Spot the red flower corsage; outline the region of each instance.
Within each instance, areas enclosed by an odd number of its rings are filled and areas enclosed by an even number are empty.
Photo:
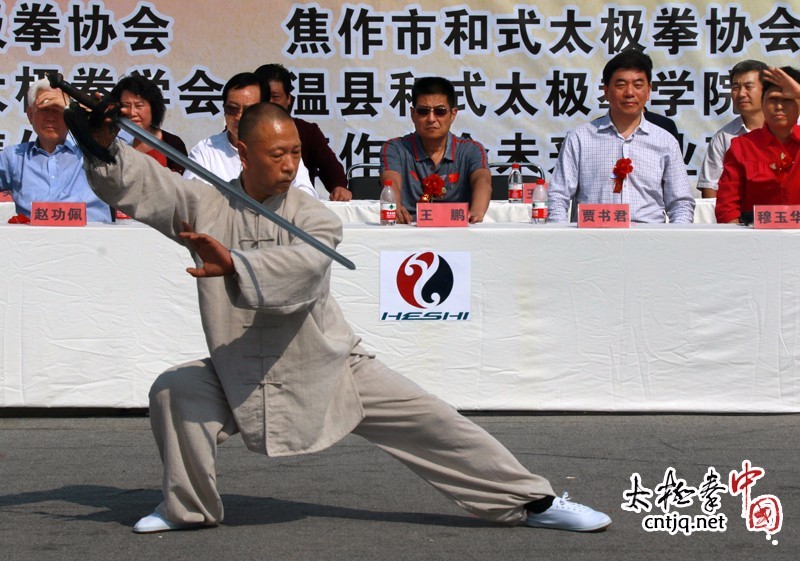
[[[441,198],[446,194],[445,183],[444,179],[440,176],[436,174],[432,174],[422,180],[423,192],[422,196],[420,198],[419,202],[425,203],[430,202],[434,199]]]
[[[17,215],[11,217],[8,221],[9,224],[29,224],[31,219],[27,216],[21,214],[17,214]]]
[[[614,183],[614,193],[621,193],[624,179],[633,171],[632,161],[628,158],[621,158],[616,163],[613,169]]]
[[[788,172],[792,168],[794,161],[789,158],[786,153],[782,152],[778,161],[770,164],[769,167],[774,170],[776,174],[780,174]]]

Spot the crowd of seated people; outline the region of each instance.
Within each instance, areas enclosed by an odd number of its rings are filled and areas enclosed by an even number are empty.
[[[626,50],[611,58],[603,69],[603,91],[609,107],[607,114],[566,132],[549,185],[549,213],[551,222],[574,220],[577,203],[628,203],[632,222],[688,223],[693,221],[695,203],[674,122],[646,110],[652,87],[652,59],[640,50]],[[730,70],[731,101],[736,117],[710,138],[696,185],[703,197],[716,197],[717,222],[748,222],[755,204],[800,204],[800,164],[795,164],[800,142],[798,119],[800,96],[800,71],[790,67],[769,68],[761,61],[744,60]],[[411,90],[411,116],[414,132],[386,141],[380,152],[380,179],[396,191],[398,223],[414,221],[417,201],[468,202],[470,223],[482,222],[491,198],[491,179],[486,151],[478,141],[457,136],[450,130],[458,114],[455,86],[444,77],[417,78]],[[33,202],[86,202],[88,221],[113,221],[112,211],[89,188],[83,169],[83,155],[70,137],[63,116],[69,99],[44,79],[29,86],[26,113],[36,139],[0,150],[0,191],[11,195],[19,221],[29,216]],[[291,73],[280,64],[273,63],[233,76],[222,89],[224,129],[196,144],[189,152],[181,139],[161,128],[167,110],[158,85],[139,74],[123,77],[108,96],[124,116],[224,180],[236,178],[242,170],[237,149],[238,123],[246,107],[269,100],[290,111],[293,103]],[[293,117],[302,141],[301,159],[293,186],[319,199],[314,183],[317,177],[335,202],[352,199],[343,167],[318,125]],[[197,178],[191,170],[137,138],[126,138],[134,147],[188,178]],[[626,161],[629,171],[620,176],[615,175],[619,161]]]

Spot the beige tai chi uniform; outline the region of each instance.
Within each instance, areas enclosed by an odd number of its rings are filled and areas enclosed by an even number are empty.
[[[445,403],[380,362],[362,348],[330,292],[331,259],[203,181],[184,179],[117,140],[112,147],[116,164],[86,163],[89,181],[101,199],[181,244],[182,221],[189,222],[196,232],[208,234],[231,250],[236,275],[197,279],[199,304],[210,357],[168,370],[156,380],[150,392],[151,425],[164,463],[163,483],[164,500],[155,511],[175,523],[217,524],[223,520],[223,507],[216,485],[215,461],[217,444],[239,431],[248,449],[274,457],[314,452],[330,446],[351,432],[362,436],[400,460],[466,510],[484,519],[512,525],[525,522],[525,503],[555,494],[546,479],[528,472],[497,440]],[[295,189],[264,200],[264,205],[333,248],[342,240],[342,223],[322,203]],[[203,263],[193,252],[198,268]]]

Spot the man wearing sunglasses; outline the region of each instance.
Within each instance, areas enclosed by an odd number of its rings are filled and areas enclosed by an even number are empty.
[[[402,203],[397,210],[397,220],[401,223],[409,223],[414,220],[416,205],[424,191],[423,184],[427,178],[438,176],[444,184],[444,193],[439,197],[434,197],[433,201],[460,202],[469,202],[469,223],[481,222],[488,207],[491,196],[491,175],[487,165],[486,152],[482,145],[472,140],[457,137],[449,131],[457,113],[455,88],[451,82],[442,77],[426,77],[416,80],[412,90],[412,104],[411,113],[415,131],[403,137],[392,139],[385,143],[381,152],[381,182],[391,181],[397,197]]]
[[[245,72],[233,76],[224,86],[222,96],[225,125],[224,130],[201,141],[193,147],[188,157],[225,181],[230,181],[239,177],[242,169],[242,165],[236,146],[238,139],[238,124],[245,109],[262,101],[269,101],[269,91],[256,74]],[[300,189],[307,194],[318,199],[319,197],[311,181],[308,170],[301,160],[292,186]],[[183,175],[188,179],[201,179],[187,169]]]

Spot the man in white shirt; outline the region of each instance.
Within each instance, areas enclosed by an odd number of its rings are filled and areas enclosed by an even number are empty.
[[[649,55],[630,48],[615,55],[603,68],[603,91],[610,108],[607,115],[572,129],[565,136],[550,184],[548,205],[550,222],[568,222],[570,202],[574,204],[629,204],[631,222],[664,223],[667,217],[670,223],[692,223],[695,203],[678,141],[666,130],[643,118],[644,107],[650,96],[653,65]],[[627,160],[628,172],[622,169]]]
[[[188,157],[227,182],[239,177],[242,167],[236,146],[239,121],[245,109],[262,101],[262,83],[259,77],[251,72],[236,74],[224,86],[222,95],[226,129],[201,141],[193,147]],[[318,200],[319,196],[311,182],[308,170],[301,160],[298,169],[297,174],[291,186],[299,189]],[[190,179],[199,178],[188,169],[184,173],[184,177]],[[270,91],[266,90],[267,99]]]
[[[730,147],[732,139],[756,129],[763,127],[764,121],[761,104],[762,91],[761,72],[768,67],[765,63],[755,60],[745,60],[736,64],[730,71],[731,99],[734,111],[738,116],[716,132],[709,143],[701,168],[696,188],[701,191],[703,198],[716,198],[719,180],[722,174],[725,155]]]

